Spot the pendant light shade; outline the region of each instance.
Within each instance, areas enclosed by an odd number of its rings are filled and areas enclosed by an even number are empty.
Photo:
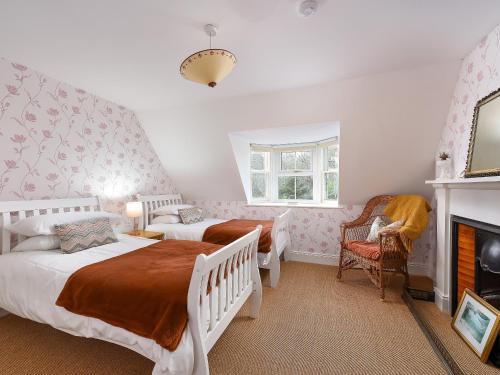
[[[236,59],[232,53],[228,51],[220,49],[209,49],[197,52],[185,59],[181,65],[180,70],[181,75],[185,78],[192,81],[214,87],[225,77],[230,74],[236,64]]]
[[[185,78],[191,81],[214,87],[232,71],[236,64],[236,59],[233,53],[223,49],[214,49],[210,48],[195,53],[186,58],[181,64],[180,69],[180,74]],[[215,36],[216,32],[216,28],[212,25],[206,25],[205,30],[210,37]]]

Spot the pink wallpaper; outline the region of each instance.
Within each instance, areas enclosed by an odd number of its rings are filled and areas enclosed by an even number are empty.
[[[352,220],[361,214],[363,205],[334,209],[308,208],[292,208],[292,219],[290,225],[292,245],[291,250],[296,252],[336,258],[339,254],[340,246],[340,232],[339,227],[342,222]],[[262,219],[270,219],[285,211],[285,207],[265,207],[247,206],[246,202],[240,201],[215,201],[193,200],[188,203],[203,208],[205,217],[213,217],[226,219],[235,218]],[[430,271],[432,266],[435,232],[434,216],[432,215],[427,231],[425,231],[420,239],[416,241],[414,250],[410,258],[410,263],[418,266],[420,272]]]
[[[174,192],[174,187],[133,112],[127,109],[79,89],[47,77],[18,63],[12,63],[1,57],[0,62],[0,200],[9,200],[72,197],[78,196],[99,195],[104,201],[106,208],[113,211],[123,212],[124,203],[137,193],[159,193]]]
[[[490,34],[483,38],[475,49],[464,59],[455,89],[446,123],[442,133],[439,151],[448,151],[452,154],[456,176],[461,175],[465,168],[467,156],[468,146],[474,108],[479,99],[500,88],[500,24]]]

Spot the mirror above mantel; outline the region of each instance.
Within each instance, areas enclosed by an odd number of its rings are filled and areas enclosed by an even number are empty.
[[[479,100],[475,107],[469,145],[468,155],[465,173],[465,178],[477,177],[496,176],[500,176],[500,89]]]

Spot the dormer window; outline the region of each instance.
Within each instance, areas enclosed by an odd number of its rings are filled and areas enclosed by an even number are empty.
[[[303,144],[266,145],[256,144],[250,144],[250,169],[251,203],[311,203],[315,204],[328,203],[336,203],[338,199],[338,167],[339,163],[338,138],[334,137],[320,142]]]

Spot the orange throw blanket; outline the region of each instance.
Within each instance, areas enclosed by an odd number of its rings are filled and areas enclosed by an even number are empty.
[[[56,304],[74,313],[99,319],[114,326],[120,327],[141,336],[155,340],[161,346],[171,351],[176,350],[188,321],[187,304],[188,291],[196,256],[201,253],[210,254],[218,250],[223,246],[192,241],[166,240],[110,259],[81,268],[70,276],[57,300]]]
[[[413,241],[417,239],[425,229],[428,223],[428,213],[432,210],[430,206],[423,197],[416,195],[400,195],[389,201],[383,213],[393,221],[403,220],[404,224],[399,230],[400,237],[407,251],[410,252],[413,247]]]
[[[222,245],[226,245],[251,232],[259,225],[263,225],[258,244],[258,252],[267,253],[271,251],[271,246],[272,240],[271,235],[273,223],[273,220],[254,220],[234,219],[223,223],[213,225],[207,228],[203,236],[202,242],[205,242]]]

